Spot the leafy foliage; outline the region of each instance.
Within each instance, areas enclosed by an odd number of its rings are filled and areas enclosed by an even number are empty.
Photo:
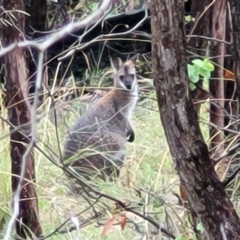
[[[208,58],[206,58],[202,60],[200,59],[196,59],[192,60],[192,64],[188,64],[187,66],[189,81],[189,86],[191,90],[194,90],[196,88],[195,84],[200,80],[201,76],[206,83],[210,78],[211,76],[211,72],[214,71],[214,66],[210,61]]]

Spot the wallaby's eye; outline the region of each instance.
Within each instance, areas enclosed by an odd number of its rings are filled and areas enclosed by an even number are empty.
[[[134,79],[135,74],[134,76],[134,74],[130,74],[131,79]]]
[[[119,77],[122,82],[124,79],[124,75],[120,75]]]

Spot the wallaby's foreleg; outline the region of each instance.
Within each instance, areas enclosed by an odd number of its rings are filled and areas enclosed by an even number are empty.
[[[128,123],[127,132],[127,137],[126,135],[127,139],[128,142],[133,142],[135,139],[135,134],[133,129],[130,123]]]
[[[135,134],[133,130],[131,129],[130,128],[127,132],[127,141],[129,142],[133,142],[135,139]]]

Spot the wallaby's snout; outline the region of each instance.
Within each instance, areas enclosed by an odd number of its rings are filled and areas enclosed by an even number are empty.
[[[132,81],[131,83],[128,79],[125,84],[126,88],[129,90],[131,90],[132,86]]]
[[[125,75],[127,76],[121,75],[119,76],[120,80],[126,88],[126,89],[131,90],[133,86],[134,77],[136,77],[132,74],[130,75]]]

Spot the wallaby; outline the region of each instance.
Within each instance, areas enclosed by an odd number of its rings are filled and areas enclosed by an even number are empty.
[[[135,140],[134,132],[130,122],[130,120],[138,99],[138,86],[135,67],[137,55],[124,63],[120,58],[111,59],[111,64],[113,69],[114,79],[114,88],[104,94],[92,104],[92,105],[76,122],[71,128],[65,141],[63,159],[66,167],[71,166],[79,174],[88,179],[91,177],[96,176],[105,180],[107,176],[112,177],[115,171],[117,177],[119,174],[119,168],[123,163],[125,156],[126,143],[128,135],[130,143]]]
[[[89,99],[88,104],[90,108],[93,104],[94,104],[100,99],[108,93],[107,91],[99,90],[95,90],[93,93],[92,97]],[[128,142],[132,142],[134,141],[134,137],[135,135],[133,130],[130,125],[129,128],[127,132],[127,137],[130,137],[128,138],[127,139]]]

